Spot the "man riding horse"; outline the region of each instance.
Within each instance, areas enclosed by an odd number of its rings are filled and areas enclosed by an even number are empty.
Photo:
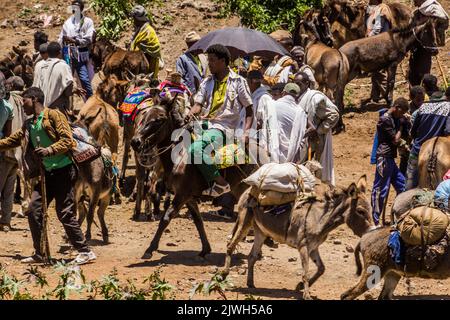
[[[209,67],[212,75],[205,79],[200,86],[199,91],[194,100],[195,103],[190,112],[190,118],[202,114],[202,119],[208,120],[203,126],[203,130],[200,137],[192,144],[189,151],[194,160],[201,159],[201,163],[197,166],[200,171],[207,182],[214,184],[202,194],[214,197],[218,197],[231,191],[229,184],[220,174],[210,155],[206,154],[204,149],[211,148],[216,149],[222,146],[226,137],[232,135],[233,131],[237,129],[240,123],[244,125],[244,138],[248,142],[248,136],[253,120],[252,97],[246,80],[232,71],[229,66],[231,56],[229,50],[225,47],[221,45],[212,45],[207,50]],[[246,122],[242,123],[244,114]],[[243,112],[245,108],[245,114]]]

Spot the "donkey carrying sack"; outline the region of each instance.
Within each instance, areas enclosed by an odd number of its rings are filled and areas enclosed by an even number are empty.
[[[438,242],[440,240],[445,236],[446,230],[449,225],[449,219],[448,215],[438,209],[424,206],[420,206],[413,209],[404,215],[399,221],[397,227],[400,232],[400,236],[405,243],[415,246],[420,245],[431,245]]]

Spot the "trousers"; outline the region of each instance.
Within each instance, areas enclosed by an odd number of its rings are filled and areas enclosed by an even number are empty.
[[[380,215],[384,207],[385,202],[388,195],[390,185],[392,184],[398,194],[404,192],[405,190],[406,179],[399,169],[393,158],[385,157],[379,157],[377,161],[375,177],[372,193],[371,199],[372,203],[372,213],[375,224],[378,225],[379,221]]]

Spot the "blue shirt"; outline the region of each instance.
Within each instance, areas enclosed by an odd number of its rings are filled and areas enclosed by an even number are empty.
[[[14,115],[13,114],[13,108],[9,102],[8,102],[4,99],[0,99],[0,138],[4,138],[4,132],[3,134],[4,127],[7,121],[12,120]]]
[[[437,205],[442,204],[447,211],[448,209],[448,203],[450,196],[450,179],[444,181],[439,184],[435,191],[434,200],[436,204]]]
[[[195,83],[197,79],[199,85],[203,80],[206,75],[206,70],[200,70],[199,66],[193,57],[190,53],[185,53],[177,59],[176,64],[176,71],[180,74],[182,79],[182,83],[190,90],[191,94],[195,94],[197,92]]]
[[[437,101],[435,102],[431,101],[423,104],[416,112],[413,125],[412,124],[411,134],[413,141],[411,151],[412,154],[418,155],[422,144],[429,139],[439,136],[445,136],[450,134],[450,102],[446,101]]]

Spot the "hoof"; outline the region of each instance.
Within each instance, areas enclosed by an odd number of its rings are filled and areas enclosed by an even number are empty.
[[[198,256],[203,258],[207,255],[211,253],[211,248],[207,248],[207,249],[201,251],[198,255]]]
[[[252,289],[256,288],[255,287],[254,283],[251,283],[247,282],[247,287]]]
[[[307,295],[304,294],[303,296],[303,300],[312,300],[311,296],[309,294]]]
[[[146,260],[151,259],[153,254],[152,252],[145,252],[143,256],[142,255],[141,259]]]
[[[125,183],[125,178],[119,178],[119,185],[120,189],[124,189]]]
[[[91,234],[86,233],[85,237],[86,241],[90,241],[92,238]]]
[[[104,236],[103,239],[103,243],[104,245],[108,245],[110,243],[109,240],[109,236]]]
[[[295,290],[297,291],[301,291],[304,290],[304,286],[303,282],[299,282],[297,285]]]

